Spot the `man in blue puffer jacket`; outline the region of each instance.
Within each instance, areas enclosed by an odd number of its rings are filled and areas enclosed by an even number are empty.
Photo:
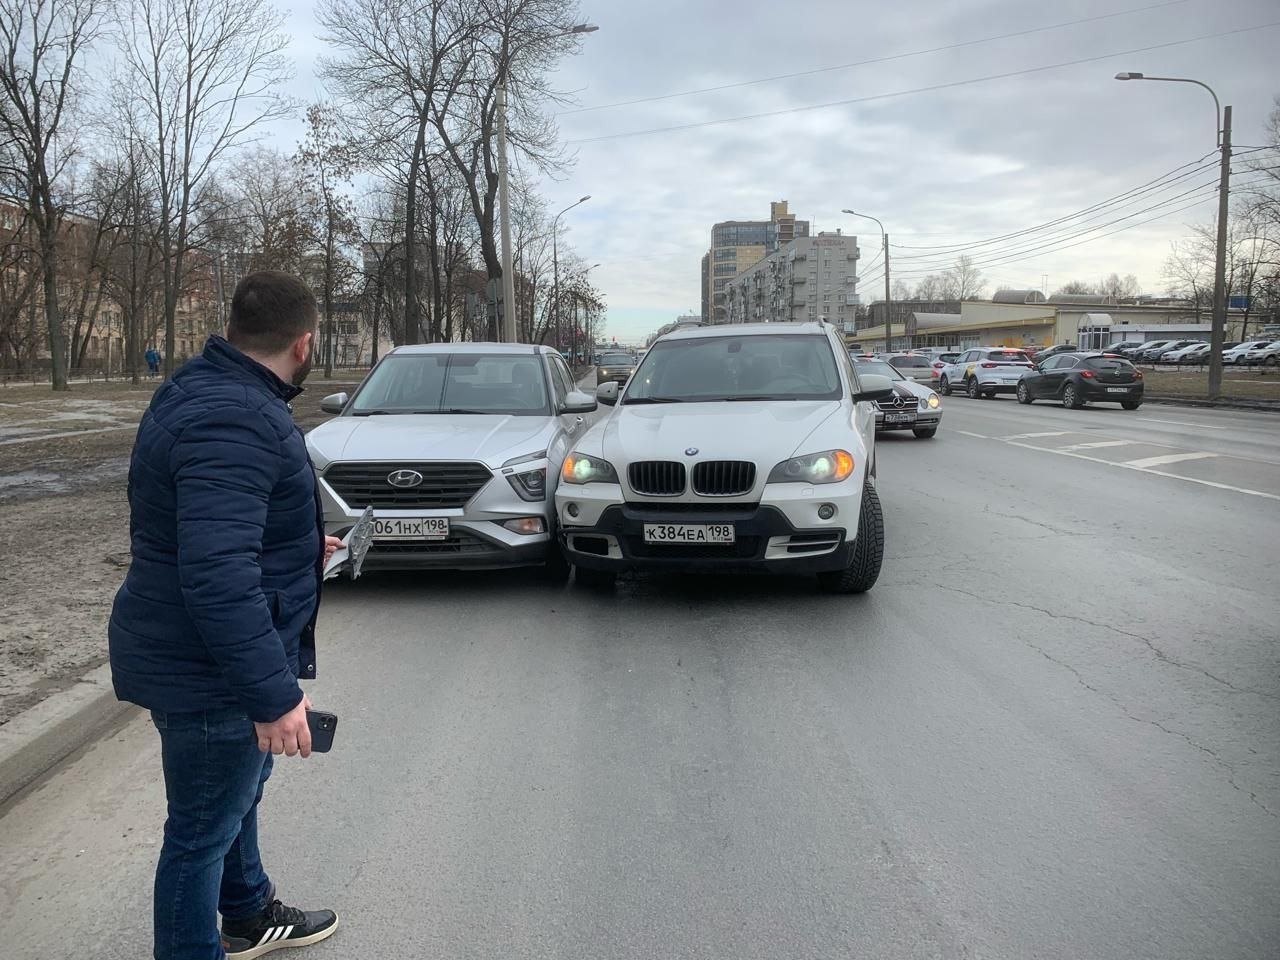
[[[132,564],[115,600],[108,633],[116,695],[150,710],[161,740],[168,813],[154,886],[155,960],[215,960],[256,957],[279,947],[302,946],[329,937],[338,922],[332,911],[303,911],[280,903],[260,861],[257,840],[257,808],[276,753],[310,755],[307,701],[298,681],[316,676],[314,633],[323,563],[338,541],[324,537],[313,470],[288,406],[308,372],[317,317],[316,300],[301,280],[271,270],[244,277],[234,292],[226,338],[211,337],[203,351],[157,390],[137,434],[129,475]]]

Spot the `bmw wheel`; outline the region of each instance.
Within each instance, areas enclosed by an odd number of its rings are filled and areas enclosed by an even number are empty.
[[[882,564],[884,547],[884,530],[882,509],[874,486],[866,482],[863,492],[858,529],[849,566],[843,570],[829,571],[818,574],[819,585],[824,592],[840,594],[862,593],[870,589],[878,578]]]
[[[1017,387],[1016,395],[1019,403],[1028,405],[1034,402],[1025,383],[1020,382]]]

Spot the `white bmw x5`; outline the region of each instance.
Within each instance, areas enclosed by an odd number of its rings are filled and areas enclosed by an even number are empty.
[[[684,328],[655,341],[622,394],[613,382],[598,386],[597,400],[615,409],[576,442],[564,460],[555,498],[561,542],[580,583],[609,586],[620,571],[631,569],[755,568],[778,573],[815,574],[828,592],[853,593],[869,590],[878,577],[883,555],[883,520],[874,482],[875,401],[894,396],[888,378],[856,372],[836,331],[827,324],[759,324]]]

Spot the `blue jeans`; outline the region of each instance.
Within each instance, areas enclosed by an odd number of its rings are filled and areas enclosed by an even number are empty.
[[[258,846],[257,808],[272,767],[272,754],[259,751],[252,722],[238,709],[151,714],[160,735],[168,811],[154,889],[154,960],[223,960],[217,914],[237,920],[264,910],[274,891],[261,863]]]

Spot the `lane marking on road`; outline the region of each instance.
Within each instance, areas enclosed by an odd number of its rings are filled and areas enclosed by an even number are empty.
[[[1184,461],[1212,458],[1220,455],[1215,453],[1200,451],[1165,455],[1134,460],[1125,462],[1127,466],[1138,468],[1147,468],[1166,465]]]
[[[1027,433],[1009,436],[1001,439],[1012,441],[1017,440],[1063,436],[1069,435],[1072,431],[1056,431],[1052,432],[1045,432]]]
[[[1070,445],[1059,449],[1065,451],[1083,450],[1132,445],[1142,441],[1120,440],[1109,440],[1107,441],[1097,441]]]
[[[10,439],[0,440],[0,446],[7,445],[36,442],[67,437],[80,436],[127,430],[137,430],[137,424],[131,425],[54,433]]]
[[[992,439],[989,436],[963,430],[955,430],[954,432],[967,436],[982,439]]]
[[[1010,445],[1030,450],[1060,455],[1117,468],[1133,470],[1144,473],[1198,484],[1212,488],[1280,501],[1280,495],[1172,473],[1164,471],[1136,466],[1126,462],[1112,461],[1082,453],[1056,450],[1019,442],[1005,440]]]

